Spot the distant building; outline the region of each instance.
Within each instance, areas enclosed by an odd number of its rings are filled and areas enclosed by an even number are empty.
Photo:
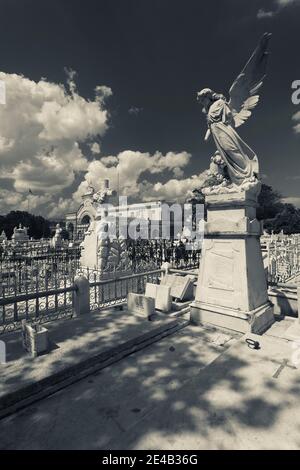
[[[108,180],[105,180],[102,190],[97,192],[90,185],[87,191],[82,197],[82,202],[77,211],[70,213],[66,214],[65,224],[67,232],[69,233],[69,240],[81,240],[84,238],[84,234],[88,228],[90,224],[96,217],[99,199],[105,195],[108,195],[109,202],[115,205],[116,203],[116,194],[109,189],[109,184]]]
[[[109,211],[109,215],[115,215],[121,219],[127,218],[128,223],[133,219],[138,219],[151,221],[152,230],[150,238],[158,238],[161,233],[161,229],[163,218],[162,202],[158,201],[152,202],[138,203],[118,206],[119,202],[116,192],[109,191],[109,181],[105,180],[103,189],[97,192],[90,186],[87,192],[82,197],[82,203],[76,212],[66,214],[65,224],[69,235],[69,240],[82,240],[91,222],[95,220],[97,215],[97,209],[99,205],[99,198],[104,194],[108,195],[106,202],[113,206]],[[173,214],[171,212],[171,238],[174,238],[173,228],[174,222]]]

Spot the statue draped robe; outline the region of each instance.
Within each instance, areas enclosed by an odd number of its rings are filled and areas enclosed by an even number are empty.
[[[254,152],[241,138],[234,129],[234,121],[231,110],[225,100],[219,99],[210,106],[207,117],[208,126],[214,139],[216,146],[227,166],[228,173],[233,184],[241,185],[245,179],[254,176],[258,176],[259,169],[257,156]]]

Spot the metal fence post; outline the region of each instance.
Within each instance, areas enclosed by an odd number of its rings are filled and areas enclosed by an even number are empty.
[[[86,313],[90,313],[90,290],[89,281],[84,275],[75,276],[74,283],[75,290],[74,295],[74,310],[75,316],[79,316]]]

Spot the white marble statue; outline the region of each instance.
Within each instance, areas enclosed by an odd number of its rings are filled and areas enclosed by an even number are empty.
[[[217,147],[217,154],[224,172],[219,178],[218,184],[225,189],[227,186],[229,192],[246,189],[258,183],[259,169],[258,160],[255,153],[241,138],[235,129],[244,123],[251,115],[252,110],[257,104],[259,100],[258,91],[262,85],[265,75],[268,56],[267,48],[271,34],[265,33],[262,37],[257,47],[247,63],[230,88],[229,93],[230,98],[228,102],[224,95],[216,93],[208,88],[204,88],[197,94],[197,98],[203,109],[203,111],[206,115],[208,128],[205,138],[207,141],[211,134]],[[209,188],[208,192],[216,191],[215,187]]]

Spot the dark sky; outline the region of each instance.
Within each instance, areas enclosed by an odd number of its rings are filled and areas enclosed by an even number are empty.
[[[108,155],[127,149],[151,152],[188,151],[194,156],[186,170],[186,176],[199,172],[207,167],[214,148],[212,142],[204,144],[205,120],[195,99],[197,91],[206,86],[225,94],[250,55],[264,30],[273,33],[269,66],[259,106],[245,125],[240,128],[240,134],[259,156],[262,174],[268,175],[266,181],[281,191],[284,196],[300,198],[300,163],[299,154],[300,134],[295,134],[291,118],[300,108],[291,103],[291,82],[300,78],[300,40],[299,36],[300,6],[297,1],[283,8],[271,17],[259,20],[256,15],[259,9],[276,11],[276,0],[211,0],[207,1],[193,0],[178,1],[173,0],[0,0],[1,14],[0,43],[0,67],[2,71],[22,74],[35,80],[45,77],[50,81],[61,82],[65,80],[64,67],[70,67],[78,72],[78,88],[81,95],[88,98],[97,84],[107,85],[114,91],[109,103],[111,126],[102,143],[102,153]],[[127,114],[132,106],[143,109],[137,116]]]

